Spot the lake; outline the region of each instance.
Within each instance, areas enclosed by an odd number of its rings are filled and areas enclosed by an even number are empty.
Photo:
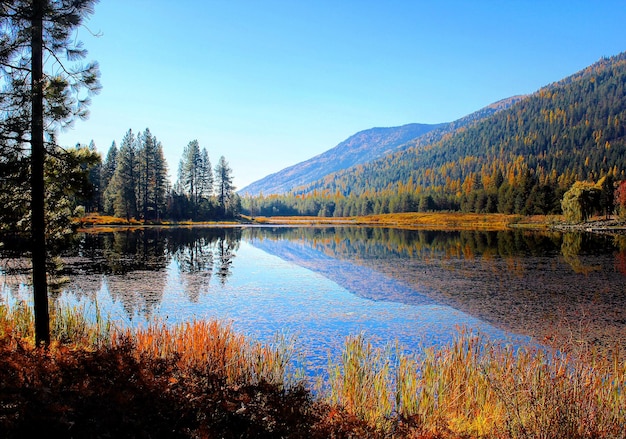
[[[364,334],[378,346],[399,342],[407,351],[418,352],[424,348],[449,342],[464,327],[506,343],[568,344],[611,348],[626,339],[626,239],[584,234],[541,233],[524,231],[486,232],[463,231],[451,232],[344,226],[324,227],[240,227],[190,227],[150,228],[79,234],[75,246],[64,255],[63,275],[69,279],[54,296],[72,303],[97,303],[102,312],[120,326],[134,326],[161,319],[169,324],[196,319],[217,319],[232,324],[234,329],[260,341],[271,342],[279,333],[293,338],[306,359],[306,370],[317,374],[340,349],[347,335]],[[2,302],[29,298],[30,293],[20,270],[4,269]]]

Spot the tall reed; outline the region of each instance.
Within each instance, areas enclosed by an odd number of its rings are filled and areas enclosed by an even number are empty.
[[[626,365],[616,356],[611,359],[596,357],[590,362],[577,360],[555,353],[549,353],[537,348],[515,348],[493,344],[482,337],[462,331],[450,345],[437,349],[429,349],[419,356],[405,355],[397,348],[375,349],[361,337],[349,338],[346,342],[340,365],[331,366],[328,399],[329,403],[341,405],[347,412],[383,429],[390,426],[389,418],[392,413],[423,433],[446,436],[516,438],[553,438],[626,437]],[[396,368],[387,367],[393,359]]]
[[[93,306],[95,307],[94,320],[88,318],[88,308],[85,304],[73,305],[62,303],[50,303],[50,327],[51,339],[55,342],[93,348],[108,341],[113,331],[110,320],[102,316],[97,301]],[[6,304],[0,305],[0,337],[9,336],[32,342],[34,338],[34,316],[32,306],[24,301],[19,301],[12,304]]]
[[[372,424],[382,429],[387,428],[393,411],[392,391],[389,381],[391,370],[391,364],[389,352],[374,348],[362,335],[347,337],[340,364],[330,364],[329,377],[330,403],[343,406],[347,411]]]
[[[264,345],[252,341],[233,331],[230,325],[215,321],[192,321],[173,326],[154,323],[145,328],[125,330],[112,340],[114,344],[126,339],[133,340],[138,355],[146,355],[153,358],[175,359],[181,368],[198,369],[224,377],[228,384],[256,383],[265,382],[280,386],[292,384],[296,373],[291,368],[294,344],[279,339],[274,345]]]

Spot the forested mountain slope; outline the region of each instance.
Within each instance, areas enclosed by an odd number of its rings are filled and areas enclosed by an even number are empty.
[[[626,52],[611,58],[606,58],[571,76],[544,88],[506,109],[428,144],[420,140],[413,143],[411,147],[359,166],[337,172],[298,190],[297,194],[366,195],[403,192],[428,193],[434,196],[461,198],[477,190],[497,192],[505,184],[528,191],[534,186],[548,187],[553,191],[564,190],[576,180],[595,180],[609,173],[618,179],[623,179],[626,166]]]
[[[384,128],[374,128],[362,131],[352,136],[335,147],[317,156],[268,176],[251,184],[238,192],[244,195],[256,196],[262,193],[266,195],[288,193],[301,186],[306,186],[331,174],[345,170],[403,150],[410,147],[421,145],[427,145],[437,141],[460,128],[490,116],[497,112],[509,107],[523,98],[523,96],[515,96],[494,103],[458,120],[449,123],[433,124],[409,124],[398,127]]]
[[[319,155],[270,175],[247,186],[238,192],[254,196],[262,193],[266,194],[285,193],[300,185],[308,184],[325,176],[330,173],[372,160],[396,151],[399,146],[436,128],[441,125],[417,124],[409,124],[398,127],[380,128],[374,128],[362,131],[350,137],[333,148]]]

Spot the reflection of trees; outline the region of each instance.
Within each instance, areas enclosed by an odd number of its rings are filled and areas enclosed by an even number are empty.
[[[88,233],[84,234],[78,246],[64,255],[68,257],[82,257],[88,261],[89,267],[80,267],[91,272],[123,274],[139,270],[158,270],[167,267],[168,259],[165,249],[165,234],[163,229],[153,228],[134,230],[128,229],[107,233]],[[76,266],[69,268],[76,271]]]
[[[241,231],[237,229],[239,233],[236,237],[231,234],[231,236],[224,235],[220,237],[217,252],[219,263],[219,265],[216,270],[216,273],[221,283],[225,284],[228,278],[231,274],[232,263],[235,256],[235,252],[239,247],[241,236]]]
[[[434,302],[450,306],[504,329],[534,336],[541,341],[546,334],[568,331],[560,325],[560,321],[576,321],[580,309],[586,309],[594,322],[585,333],[586,341],[602,348],[626,340],[626,311],[623,306],[626,296],[623,286],[623,275],[610,267],[613,260],[618,264],[626,262],[626,251],[609,237],[588,235],[562,235],[558,233],[539,233],[516,230],[497,232],[460,231],[454,232],[436,232],[369,228],[365,230],[352,227],[298,229],[282,228],[249,230],[253,243],[277,256],[322,273],[330,272],[326,266],[340,266],[339,275],[332,278],[338,283],[357,294],[368,290],[357,283],[364,271],[354,267],[359,266],[404,283]],[[411,295],[382,289],[375,299],[411,303]],[[582,274],[584,262],[603,269]],[[323,267],[315,267],[316,260],[323,260]],[[616,248],[621,249],[615,258]]]
[[[601,266],[590,266],[584,264],[579,256],[583,247],[583,243],[584,235],[580,233],[565,233],[562,240],[561,251],[564,259],[571,267],[575,273],[585,274],[589,274],[590,272],[600,270]]]
[[[203,229],[181,228],[172,230],[168,244],[168,252],[177,263],[179,268],[181,278],[181,282],[186,295],[191,302],[197,302],[200,296],[202,289],[209,285],[214,265],[214,249],[216,238],[213,233],[208,233]]]
[[[386,258],[391,255],[416,258],[464,258],[545,254],[555,254],[559,252],[560,235],[548,233],[543,234],[531,233],[515,230],[494,232],[474,231],[438,231],[361,227],[330,227],[284,228],[252,228],[246,231],[252,239],[271,239],[306,240],[314,246],[330,256],[339,256],[343,254],[353,254],[370,257]]]
[[[173,229],[168,242],[168,250],[178,265],[186,294],[191,301],[197,301],[203,289],[208,289],[213,272],[217,277],[224,285],[231,274],[232,264],[235,255],[234,251],[238,248],[241,237],[241,229],[237,228],[180,228]]]
[[[114,301],[121,303],[127,315],[131,318],[137,314],[149,319],[162,300],[164,295],[167,278],[164,273],[155,274],[152,272],[139,272],[141,271],[122,275],[114,274],[105,276],[104,281],[110,294]]]
[[[214,271],[223,284],[230,275],[232,262],[241,237],[241,231],[237,228],[187,228],[146,228],[134,230],[128,229],[105,233],[83,234],[78,246],[65,255],[68,262],[68,274],[81,273],[80,281],[71,282],[69,291],[95,294],[104,282],[112,298],[123,305],[125,312],[131,317],[137,313],[149,317],[162,300],[167,282],[167,267],[173,259],[179,268],[182,285],[187,296],[193,301],[197,301],[202,291],[207,289]]]

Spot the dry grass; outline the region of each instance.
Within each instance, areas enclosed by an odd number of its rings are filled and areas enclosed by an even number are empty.
[[[111,226],[122,225],[126,226],[133,225],[140,225],[141,222],[132,218],[129,220],[123,218],[99,214],[95,213],[91,213],[83,216],[74,220],[78,225],[82,227],[89,226]]]
[[[435,350],[431,349],[419,358],[398,353],[390,356],[383,350],[373,349],[360,338],[350,339],[346,345],[341,367],[333,371],[328,400],[345,408],[347,412],[387,430],[393,413],[421,434],[439,437],[548,438],[626,438],[626,365],[616,356],[612,359],[588,358],[583,361],[530,348],[516,349],[492,344],[479,337],[463,331],[452,345]],[[395,374],[388,366],[389,357],[396,360]]]
[[[305,225],[316,225],[320,224],[331,225],[361,225],[395,227],[414,229],[443,230],[473,230],[496,231],[505,230],[523,219],[518,215],[461,213],[457,212],[433,212],[431,213],[400,213],[338,218],[306,217],[257,217],[253,219],[258,223],[265,224]],[[526,227],[545,227],[552,219],[545,217],[525,217],[523,221]]]
[[[538,349],[496,345],[472,333],[461,331],[454,343],[417,356],[404,354],[400,346],[376,349],[361,335],[348,338],[339,364],[330,364],[327,391],[315,399],[295,378],[290,368],[295,341],[279,339],[271,347],[250,341],[219,322],[191,322],[171,327],[155,324],[142,329],[119,331],[110,325],[96,313],[96,322],[86,320],[84,307],[55,309],[52,318],[54,344],[46,351],[35,349],[32,339],[32,311],[23,302],[12,307],[0,306],[0,437],[22,437],[45,432],[102,437],[170,432],[173,437],[330,437],[499,438],[626,438],[626,365],[617,354],[609,360],[586,352],[586,358],[572,358]]]
[[[113,346],[128,340],[133,340],[137,355],[166,360],[175,360],[181,370],[202,370],[208,373],[217,374],[223,377],[228,385],[253,384],[266,383],[282,387],[292,385],[296,382],[295,373],[291,368],[294,344],[278,338],[275,344],[268,346],[249,340],[233,331],[229,325],[214,321],[194,321],[170,327],[163,324],[154,324],[142,329],[129,329],[113,338]]]

